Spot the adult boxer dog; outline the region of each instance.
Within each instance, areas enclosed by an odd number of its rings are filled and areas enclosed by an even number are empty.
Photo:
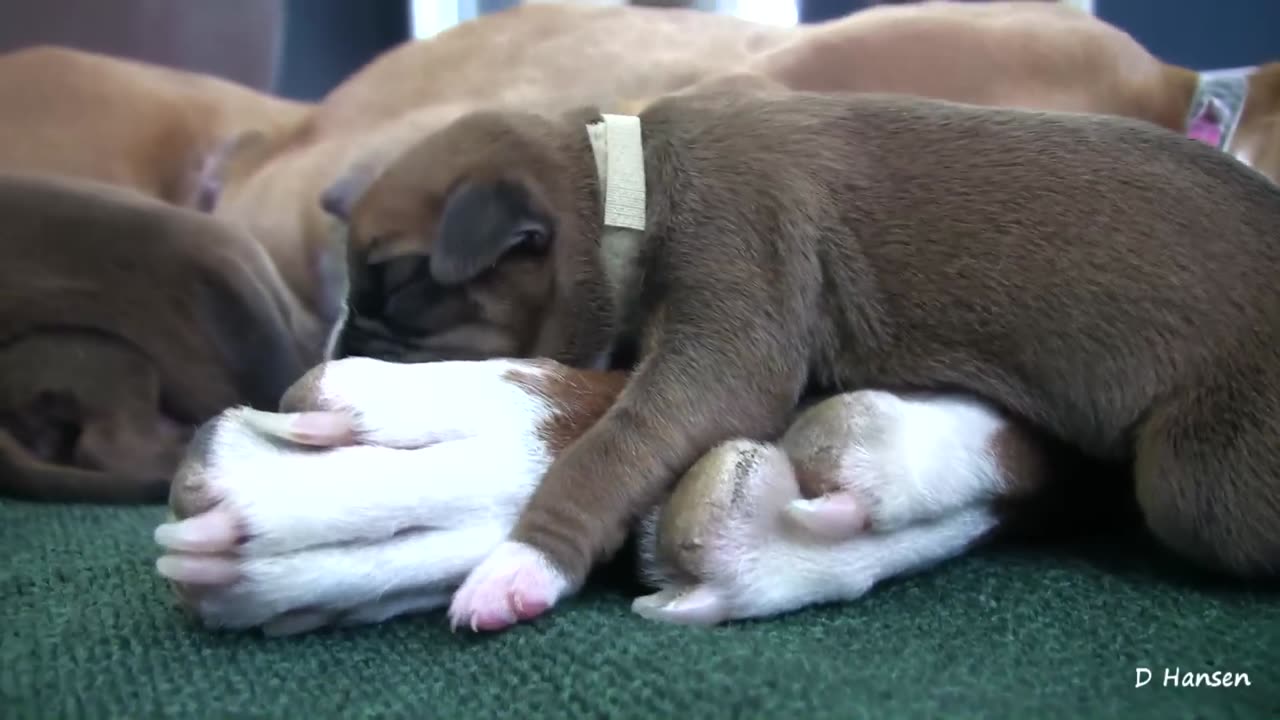
[[[89,180],[0,174],[0,358],[0,492],[32,499],[108,502],[154,501],[164,497],[193,428],[231,405],[274,408],[282,392],[310,366],[293,326],[295,309],[268,257],[252,239],[201,213],[173,207],[135,191]]]
[[[398,351],[446,356],[482,337],[513,355],[550,357],[578,368],[613,362],[630,348],[639,355],[635,372],[608,411],[555,458],[508,538],[471,573],[452,601],[454,621],[489,630],[538,615],[578,585],[592,563],[618,547],[630,521],[706,451],[731,438],[765,439],[782,432],[803,391],[872,387],[968,392],[1097,460],[1134,464],[1137,497],[1149,528],[1173,550],[1206,565],[1245,576],[1272,575],[1280,552],[1280,502],[1271,453],[1280,366],[1275,349],[1280,298],[1271,279],[1280,257],[1272,233],[1280,214],[1280,189],[1222,154],[1146,123],[1094,116],[991,109],[899,97],[818,95],[764,91],[691,93],[662,99],[637,119],[580,112],[553,119],[520,113],[475,113],[427,138],[379,178],[353,210],[353,267],[367,268],[348,304],[353,314],[384,313],[404,332]],[[875,510],[847,502],[846,526],[859,527]],[[380,201],[411,189],[414,201],[390,206]],[[349,322],[340,349],[364,331]]]

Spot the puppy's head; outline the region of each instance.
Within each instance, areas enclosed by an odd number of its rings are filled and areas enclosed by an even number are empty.
[[[346,223],[349,230],[349,287],[346,316],[334,339],[332,357],[365,356],[400,362],[539,356],[579,365],[593,361],[607,350],[611,309],[595,251],[601,228],[595,171],[585,127],[596,111],[579,111],[556,119],[521,113],[478,112],[465,115],[401,153],[382,170],[357,166],[334,183],[320,200],[327,211]]]

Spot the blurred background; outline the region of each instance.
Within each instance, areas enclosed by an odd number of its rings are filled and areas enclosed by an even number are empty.
[[[522,0],[0,0],[0,52],[34,44],[55,43],[215,74],[261,89],[302,100],[318,99],[377,54],[410,38],[426,38],[457,23],[519,4]],[[1163,60],[1202,70],[1255,64],[1280,58],[1280,0],[1069,0],[1129,32]],[[631,0],[633,5],[680,6],[733,14],[763,22],[786,24],[826,20],[872,5],[890,3],[871,0]],[[625,4],[627,0],[575,0],[591,5]]]

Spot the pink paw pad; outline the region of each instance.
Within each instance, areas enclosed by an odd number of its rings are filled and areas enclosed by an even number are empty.
[[[452,627],[466,626],[475,631],[497,631],[540,616],[553,606],[568,588],[569,584],[540,551],[522,543],[505,542],[496,549],[478,566],[473,570],[454,596],[449,612]]]

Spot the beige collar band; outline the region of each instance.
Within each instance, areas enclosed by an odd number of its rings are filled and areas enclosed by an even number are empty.
[[[627,275],[638,254],[646,224],[646,194],[645,171],[640,118],[635,116],[603,114],[601,121],[588,124],[586,128],[596,165],[598,182],[603,204],[603,232],[600,242],[601,259],[615,302],[615,310],[620,312],[628,279]]]

